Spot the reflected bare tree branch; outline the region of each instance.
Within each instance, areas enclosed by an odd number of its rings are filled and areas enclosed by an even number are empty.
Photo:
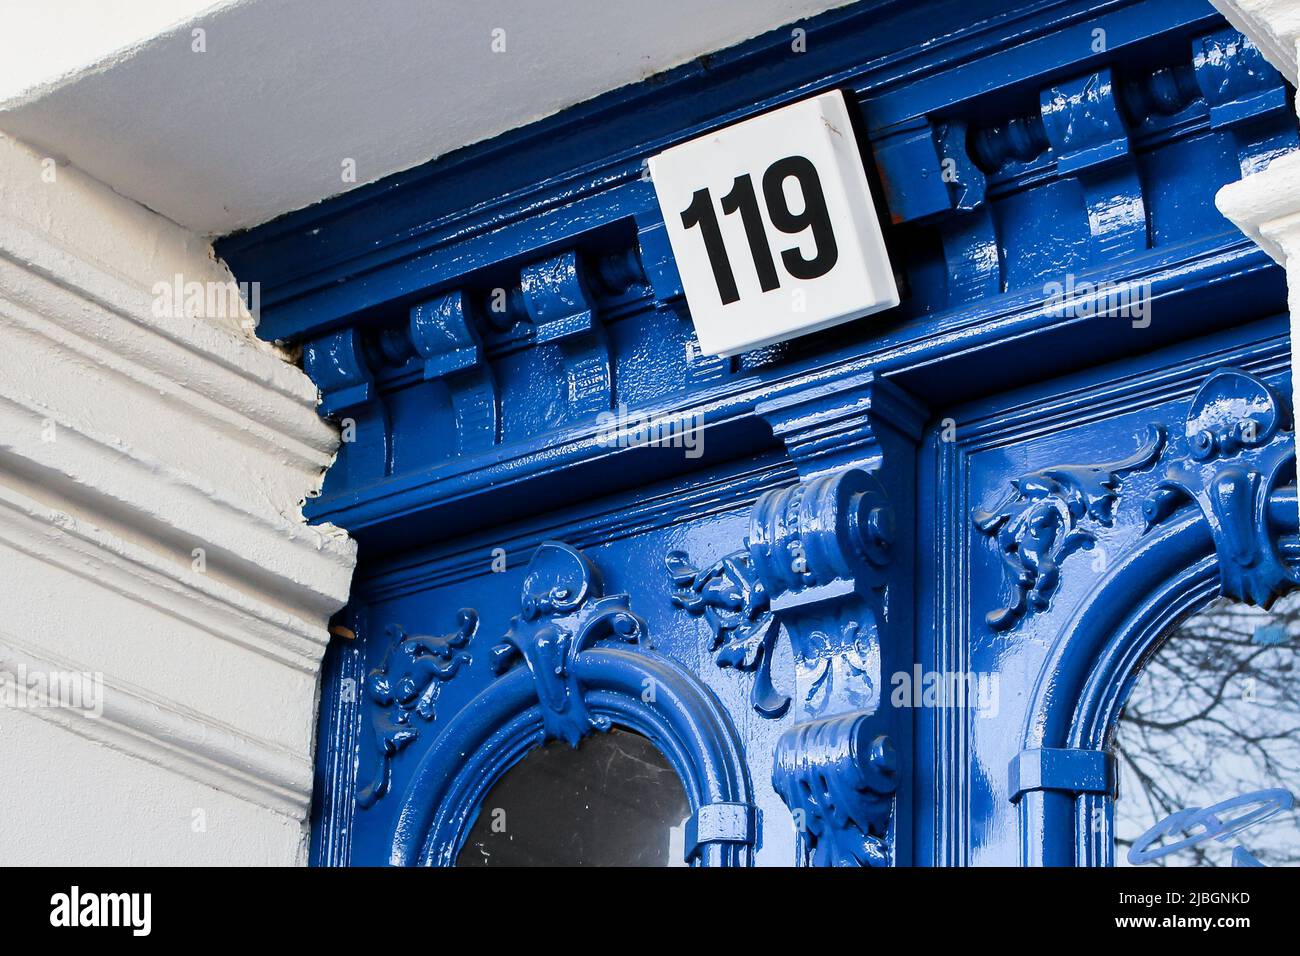
[[[1149,660],[1120,718],[1116,741],[1121,790],[1115,813],[1116,857],[1121,866],[1131,844],[1154,824],[1180,809],[1208,806],[1253,790],[1282,787],[1300,796],[1300,594],[1290,594],[1268,611],[1222,600],[1183,622]],[[1232,849],[1240,840],[1261,863],[1274,866],[1300,864],[1300,836],[1296,810],[1278,815],[1226,841],[1207,840],[1148,865],[1229,865]]]

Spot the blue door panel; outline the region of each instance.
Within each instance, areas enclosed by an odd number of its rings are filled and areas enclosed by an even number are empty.
[[[942,503],[922,517],[921,536],[934,542],[922,564],[921,592],[931,602],[922,614],[918,657],[938,671],[957,669],[998,678],[997,707],[922,710],[917,740],[933,741],[936,776],[918,781],[918,791],[939,794],[926,821],[918,821],[918,844],[931,843],[936,864],[1003,865],[1042,862],[1043,849],[1027,834],[1024,809],[1013,801],[1013,765],[1041,729],[1035,705],[1054,694],[1052,661],[1078,636],[1087,608],[1098,603],[1137,605],[1149,596],[1124,587],[1122,572],[1140,546],[1170,519],[1153,516],[1148,505],[1162,477],[1193,459],[1186,428],[1190,406],[1217,374],[1235,382],[1251,377],[1271,388],[1258,390],[1283,409],[1290,389],[1289,342],[1283,316],[1184,347],[954,408],[948,416],[957,438],[946,443],[936,432],[922,457],[921,494]],[[1059,862],[1076,862],[1073,819],[1052,840]],[[1022,549],[1006,562],[996,542],[1004,515]],[[1084,658],[1068,670],[1070,679],[1082,685],[1095,661]],[[1048,580],[1045,562],[1028,561],[1035,540],[1060,575]],[[1072,694],[1057,688],[1067,721],[1077,702]],[[1204,553],[1213,552],[1212,534],[1200,530]],[[1291,586],[1287,578],[1266,584],[1277,593]],[[1291,438],[1280,432],[1274,448],[1286,448]],[[1075,814],[1073,795],[1065,791],[1068,815]],[[1025,572],[1034,580],[1030,588],[1017,584]],[[1133,670],[1109,678],[1117,684],[1132,676]],[[1197,597],[1204,604],[1214,593],[1203,590]],[[951,587],[961,587],[959,600],[951,600]],[[1118,586],[1106,585],[1107,576],[1120,577]]]
[[[365,613],[356,617],[361,663],[370,676],[362,706],[358,781],[366,807],[352,821],[350,844],[361,859],[385,859],[389,855],[395,818],[404,803],[422,796],[409,792],[415,764],[406,751],[418,754],[424,741],[435,738],[454,715],[495,683],[493,652],[520,613],[520,597],[531,549],[511,540],[518,529],[506,527],[497,540],[506,553],[493,572],[494,556],[487,540],[449,558],[441,555],[410,561],[402,570],[359,583]],[[712,563],[716,541],[743,540],[746,514],[706,500],[680,514],[666,515],[660,510],[632,517],[595,512],[546,530],[570,541],[601,540],[581,552],[601,571],[604,594],[628,594],[627,606],[643,620],[642,644],[690,671],[733,719],[734,735],[751,761],[761,753],[770,764],[773,742],[786,725],[759,715],[752,707],[748,675],[733,668],[720,668],[708,650],[712,637],[705,619],[674,604],[671,572],[665,557],[678,551]],[[373,691],[381,671],[388,682],[398,682],[419,669],[405,659],[406,672],[390,658],[395,636],[410,633],[416,620],[439,640],[450,634],[454,645],[416,680],[418,693],[406,692],[413,709],[378,704],[392,695]],[[788,862],[793,852],[793,828],[767,825],[755,861]],[[753,805],[764,819],[788,816],[766,777],[755,778]],[[777,653],[771,663],[776,684],[791,686],[789,650]],[[473,609],[473,632],[462,643],[463,608]],[[393,747],[399,734],[416,736],[392,757],[385,757],[385,747]],[[777,468],[767,481],[784,475]]]

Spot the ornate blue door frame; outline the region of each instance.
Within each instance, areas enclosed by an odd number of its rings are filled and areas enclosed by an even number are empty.
[[[685,855],[698,864],[866,865],[1108,862],[1113,776],[1106,753],[1117,712],[1144,656],[1169,622],[1220,593],[1263,604],[1293,585],[1296,521],[1284,277],[1213,209],[1214,190],[1297,144],[1290,92],[1254,48],[1201,1],[968,3],[864,3],[804,23],[807,53],[795,52],[787,29],[220,243],[239,279],[262,281],[262,336],[296,344],[346,442],[308,516],[344,526],[362,545],[354,597],[324,673],[313,859],[320,863],[451,863],[490,784],[533,746],[622,726],[648,736],[681,776],[691,808]],[[700,357],[643,160],[672,142],[832,87],[851,93],[904,302],[880,316],[729,359]],[[996,714],[893,695],[908,674],[986,674],[1001,687]],[[695,446],[657,447],[618,440],[610,421],[686,423]]]

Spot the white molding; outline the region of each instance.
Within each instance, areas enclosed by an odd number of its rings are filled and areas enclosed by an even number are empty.
[[[250,442],[259,441],[293,453],[317,468],[328,464],[338,442],[334,430],[316,415],[317,391],[303,374],[252,338],[242,340],[200,319],[183,315],[159,317],[152,315],[152,291],[123,280],[90,261],[78,259],[12,217],[0,216],[0,292],[12,306],[10,318],[91,359],[165,392],[169,398],[187,403],[195,412],[224,425],[239,424]]]
[[[24,712],[45,719],[66,730],[294,819],[304,818],[311,802],[312,772],[309,760],[273,744],[242,734],[229,726],[107,675],[102,675],[102,713],[96,716],[80,710],[50,704],[48,694],[31,694],[38,706],[24,707]],[[14,636],[0,630],[0,674],[12,681],[15,674],[83,674],[89,669],[45,651],[39,651]]]
[[[312,613],[327,615],[345,601],[353,563],[350,542],[283,516],[278,511],[229,496],[202,476],[187,474],[106,435],[96,434],[56,411],[0,393],[0,471],[8,461],[11,470],[85,514],[96,514],[100,523],[151,535],[156,548],[188,568],[194,548],[205,551],[208,572],[267,588]],[[59,438],[43,442],[42,431],[52,423]]]
[[[0,486],[0,544],[55,566],[183,623],[304,673],[315,674],[329,637],[326,627],[265,602],[209,576],[158,557],[154,552],[129,542],[62,511],[54,511],[12,489]]]
[[[287,487],[308,493],[332,460],[336,434],[315,412],[316,392],[304,375],[275,355],[194,317],[153,317],[150,295],[89,262],[79,260],[11,218],[0,216],[0,326],[10,350],[23,348],[25,332],[94,368],[98,388],[130,390],[138,399],[139,418],[148,420],[154,401],[190,420],[182,440],[203,442],[207,433],[246,447],[253,462],[231,461],[232,466],[276,472],[273,486],[254,496],[236,495],[216,485],[211,474],[192,473],[142,451],[117,435],[99,432],[61,411],[0,387],[0,456],[17,456],[40,484],[111,523],[157,528],[157,536],[185,559],[198,546],[227,574],[266,584],[280,567],[279,580],[271,586],[320,614],[345,602],[355,550],[338,530],[303,524],[298,499],[275,493]],[[42,442],[42,426],[53,421],[61,440]],[[29,343],[34,362],[42,359],[42,345]],[[278,551],[286,560],[267,562]]]
[[[330,616],[347,600],[356,547],[339,528],[306,525],[300,508],[334,458],[338,433],[317,415],[318,392],[304,374],[241,326],[242,315],[200,315],[155,308],[158,283],[234,283],[208,243],[67,166],[55,168],[15,141],[0,136],[0,565],[9,600],[0,635],[0,674],[88,673],[102,679],[102,713],[94,718],[64,706],[23,708],[62,730],[15,731],[0,706],[0,739],[14,749],[0,758],[23,785],[7,795],[9,813],[37,822],[51,797],[75,815],[36,839],[74,855],[79,842],[93,841],[100,860],[175,859],[201,853],[204,862],[244,863],[255,839],[260,862],[302,863],[302,826],[310,806],[317,681]],[[121,794],[138,791],[152,808],[193,805],[195,781],[228,796],[210,805],[223,838],[190,851],[150,825],[149,812],[121,804]],[[114,787],[63,790],[89,764],[113,774]]]
[[[1281,264],[1288,265],[1288,249],[1300,253],[1300,178],[1300,152],[1293,152],[1277,158],[1264,170],[1222,187],[1214,199],[1221,212]]]

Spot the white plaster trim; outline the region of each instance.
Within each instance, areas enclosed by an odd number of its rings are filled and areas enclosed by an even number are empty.
[[[199,319],[186,316],[153,316],[151,290],[123,279],[65,249],[11,217],[0,215],[0,259],[6,260],[0,282],[5,298],[48,320],[31,327],[98,362],[121,371],[132,365],[130,374],[154,388],[162,385],[169,397],[189,403],[198,413],[228,424],[242,416],[241,427],[250,439],[284,445],[318,467],[328,465],[338,441],[334,430],[316,415],[317,389],[301,372],[250,338],[240,339]],[[255,407],[256,420],[246,416]]]
[[[0,457],[13,456],[11,468],[82,508],[118,525],[149,529],[187,565],[192,548],[203,547],[215,571],[252,581],[315,614],[326,615],[346,600],[355,548],[337,529],[303,524],[298,500],[277,493],[282,488],[303,491],[316,486],[332,459],[337,433],[315,413],[316,391],[303,374],[273,354],[193,317],[151,315],[151,294],[90,262],[81,260],[10,217],[0,216],[0,324],[14,349],[24,333],[40,336],[95,368],[96,387],[132,389],[140,396],[139,416],[148,418],[152,401],[194,418],[193,429],[176,440],[202,442],[210,432],[245,445],[278,486],[264,488],[258,497],[234,496],[200,474],[191,474],[147,454],[115,435],[102,433],[24,395],[0,393]],[[43,422],[55,422],[61,440],[50,443],[39,440]]]
[[[312,785],[314,710],[329,617],[347,600],[356,547],[338,528],[307,526],[300,509],[333,459],[338,432],[318,416],[316,387],[272,347],[253,338],[240,308],[198,315],[155,308],[157,283],[225,290],[234,277],[212,255],[210,244],[67,166],[55,167],[13,140],[0,136],[0,558],[11,598],[0,636],[0,673],[90,672],[102,683],[102,713],[93,718],[74,708],[41,705],[23,710],[78,737],[26,723],[26,736],[0,713],[1,760],[23,785],[7,795],[7,810],[43,830],[36,838],[67,855],[104,834],[125,834],[130,846],[102,843],[99,858],[112,861],[159,858],[238,864],[250,860],[249,840],[259,840],[257,860],[300,864]],[[219,838],[181,850],[173,836],[154,827],[150,814],[194,799],[196,782],[232,798],[215,801]],[[112,773],[113,787],[62,792],[86,767],[88,740],[96,773]],[[44,808],[53,795],[74,817],[46,828]],[[135,792],[143,803],[123,807],[121,795]]]
[[[1281,264],[1287,265],[1287,246],[1300,251],[1297,241],[1300,237],[1300,151],[1279,157],[1263,170],[1223,187],[1214,199],[1220,211]]]
[[[227,496],[201,477],[185,474],[106,435],[96,434],[50,409],[29,404],[18,398],[0,395],[0,463],[10,456],[9,468],[49,491],[119,527],[127,527],[150,536],[177,560],[188,564],[193,548],[203,548],[209,572],[268,587],[307,610],[326,616],[346,600],[352,564],[350,544],[267,509],[259,511],[248,502]],[[53,422],[60,437],[56,442],[42,442],[39,436],[46,422]],[[273,555],[284,556],[294,553],[292,560],[263,563]]]
[[[102,714],[98,717],[66,707],[38,705],[24,710],[67,730],[275,812],[302,820],[311,802],[312,774],[308,761],[274,744],[247,736],[226,725],[122,681],[104,675],[102,689]],[[63,672],[82,673],[88,668],[33,648],[14,636],[0,630],[0,674]],[[49,698],[36,694],[35,699],[46,703]]]
[[[192,572],[188,566],[161,559],[148,549],[127,542],[68,513],[53,510],[11,489],[0,485],[0,543],[62,569],[219,638],[311,675],[315,673],[329,638],[326,628],[255,598],[208,575]]]

